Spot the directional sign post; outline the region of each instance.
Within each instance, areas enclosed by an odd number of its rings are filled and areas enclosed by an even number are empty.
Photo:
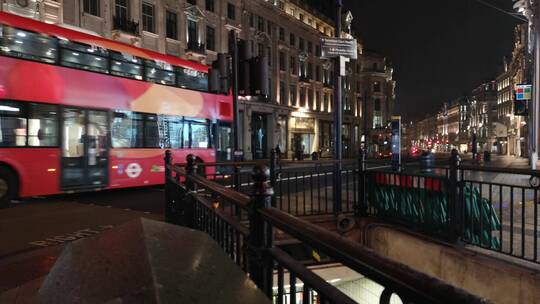
[[[325,37],[321,37],[321,57],[326,58],[336,58],[341,56],[352,59],[357,59],[357,43],[356,39],[335,38]]]

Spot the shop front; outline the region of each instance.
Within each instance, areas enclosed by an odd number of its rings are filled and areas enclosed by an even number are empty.
[[[334,132],[333,128],[333,124],[331,121],[327,121],[319,120],[319,138],[320,136],[319,142],[321,157],[332,157],[333,153],[333,136]]]
[[[290,128],[291,138],[290,145],[293,159],[301,159],[306,156],[309,156],[311,153],[316,152],[315,133],[315,119],[310,117],[290,117]]]
[[[253,155],[253,159],[263,159],[269,157],[268,153],[268,114],[261,113],[257,113],[253,112],[251,118],[251,128],[252,132],[251,135],[251,150]]]

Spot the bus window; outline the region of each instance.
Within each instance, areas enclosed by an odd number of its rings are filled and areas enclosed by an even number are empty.
[[[108,152],[107,149],[108,143],[107,145],[108,126],[107,117],[104,111],[93,111],[89,110],[88,113],[88,128],[87,133],[91,147],[93,156],[100,157],[106,157]]]
[[[134,113],[127,111],[115,111],[113,115],[112,126],[111,130],[112,144],[112,148],[135,148],[143,146],[143,122],[142,115],[138,113]]]
[[[208,74],[191,69],[177,67],[177,81],[179,87],[184,88],[202,91],[208,91],[208,82],[207,75]]]
[[[160,148],[160,142],[158,126],[158,122],[157,115],[153,114],[145,114],[144,127],[144,148]]]
[[[184,127],[182,133],[182,147],[185,148],[189,148],[190,146],[190,128],[189,123],[184,123]]]
[[[152,82],[167,85],[175,85],[176,83],[174,70],[172,66],[168,64],[162,63],[164,64],[158,64],[152,60],[145,60],[146,68],[146,80]]]
[[[183,124],[182,117],[176,116],[158,115],[159,136],[160,142],[159,146],[162,148],[173,148],[177,149],[182,147],[181,143]]]
[[[103,73],[108,73],[108,52],[102,49],[68,41],[60,40],[62,48],[61,64],[65,66],[88,70]]]
[[[192,137],[191,142],[191,148],[209,148],[209,133],[208,126],[207,124],[191,123],[191,133]]]
[[[28,127],[28,146],[34,146],[49,147],[58,146],[58,120],[57,116],[58,110],[57,106],[53,105],[39,104],[29,104]]]
[[[83,110],[76,109],[72,109],[64,108],[64,112],[63,131],[64,132],[63,157],[70,158],[77,158],[84,157],[84,140],[82,136],[86,134],[85,121],[85,114]]]
[[[112,52],[111,73],[114,75],[142,80],[143,79],[142,74],[142,60],[136,57],[130,56],[126,54],[116,53],[118,52]]]
[[[8,147],[19,146],[26,146],[26,138],[27,122],[22,104],[5,101],[0,101],[0,146]]]
[[[182,137],[182,133],[184,128],[184,125],[181,117],[171,117],[169,121],[169,131],[170,147],[173,148],[181,148],[182,140],[181,142]]]
[[[54,38],[43,35],[14,28],[7,26],[2,26],[0,33],[0,49],[3,54],[10,56],[14,56],[26,59],[35,60],[50,63],[55,63],[57,55],[57,48],[56,41]]]

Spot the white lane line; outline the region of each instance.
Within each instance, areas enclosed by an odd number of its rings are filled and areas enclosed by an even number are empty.
[[[296,176],[283,178],[279,178],[275,181],[278,182],[285,181],[305,179],[308,178],[324,176],[333,175],[333,172],[327,172],[323,173],[318,173],[309,175],[305,175],[296,177]],[[243,187],[251,185],[253,183],[242,183],[241,186]],[[343,173],[351,173],[354,171],[352,170],[345,170],[347,171],[343,171]],[[227,188],[231,188],[234,186],[230,185],[226,185],[225,187]]]

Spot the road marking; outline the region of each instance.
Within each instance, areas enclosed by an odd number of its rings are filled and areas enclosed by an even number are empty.
[[[106,230],[112,229],[115,226],[109,225],[101,225],[95,230],[88,228],[80,230],[70,233],[59,235],[48,238],[44,240],[34,241],[30,242],[29,244],[41,247],[46,247],[61,244],[94,235],[98,234]]]
[[[333,172],[326,172],[322,173],[319,173],[307,175],[299,176],[298,177],[294,176],[295,177],[279,178],[275,181],[277,182],[284,181],[297,180],[316,177],[324,176],[333,175]],[[244,187],[253,184],[253,182],[250,182],[246,183],[242,183],[241,186]],[[354,171],[352,170],[347,170],[342,172],[343,173],[351,173]],[[235,187],[232,185],[226,185],[225,188],[230,188]]]

